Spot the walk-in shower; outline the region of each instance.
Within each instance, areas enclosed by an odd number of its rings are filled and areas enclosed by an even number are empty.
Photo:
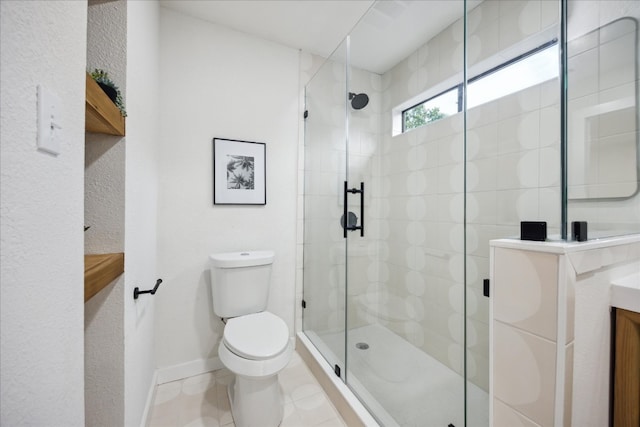
[[[498,0],[377,1],[328,59],[308,61],[311,78],[305,87],[303,299],[302,331],[336,373],[383,426],[488,426],[490,374],[489,334],[489,240],[520,235],[520,221],[546,221],[550,238],[565,239],[567,221],[588,221],[592,235],[610,235],[640,232],[640,200],[638,193],[637,25],[640,9],[633,2],[595,1],[588,7],[581,1]],[[624,157],[624,172],[615,171]]]

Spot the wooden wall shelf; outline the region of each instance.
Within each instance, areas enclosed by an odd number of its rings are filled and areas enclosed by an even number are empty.
[[[105,254],[85,255],[85,302],[87,301],[124,272],[124,253],[112,253],[110,254]]]
[[[91,76],[87,72],[86,77],[86,92],[85,115],[85,130],[89,132],[106,134],[120,136],[125,136],[125,119],[118,108],[104,92]]]

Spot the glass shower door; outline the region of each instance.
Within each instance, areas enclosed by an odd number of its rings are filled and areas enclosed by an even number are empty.
[[[348,179],[350,188],[359,188],[364,181],[364,237],[358,231],[350,232],[347,239],[347,317],[346,330],[347,384],[383,426],[465,426],[465,376],[464,197],[464,130],[462,112],[458,109],[441,114],[438,121],[404,132],[402,112],[451,88],[462,82],[464,43],[464,1],[445,1],[377,2],[352,30],[349,41],[348,94],[353,100],[365,93],[370,101],[364,107],[361,102],[348,103]],[[348,209],[360,216],[359,198],[350,194]],[[443,14],[442,19],[432,20],[435,11]]]
[[[345,378],[345,346],[346,244],[341,225],[343,210],[344,183],[346,179],[346,141],[347,137],[346,98],[346,60],[347,50],[346,42],[338,47],[332,55],[319,69],[307,85],[305,92],[305,136],[304,155],[305,159],[304,194],[304,294],[303,331],[340,377]]]

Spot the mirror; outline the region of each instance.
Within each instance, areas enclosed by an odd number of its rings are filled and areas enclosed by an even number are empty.
[[[575,200],[625,198],[633,196],[638,190],[638,122],[637,21],[631,18],[624,18],[612,22],[596,30],[570,41],[568,47],[568,93],[569,97],[568,132],[568,198]]]

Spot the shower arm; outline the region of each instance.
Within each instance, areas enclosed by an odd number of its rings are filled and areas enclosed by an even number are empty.
[[[364,238],[364,182],[360,182],[360,189],[354,188],[348,190],[348,185],[347,181],[344,181],[343,206],[343,217],[345,220],[343,226],[343,237],[346,238],[347,236],[347,230],[351,231],[360,230],[360,236]],[[355,225],[350,227],[347,220],[348,216],[348,193],[356,194],[360,193],[360,226]]]

